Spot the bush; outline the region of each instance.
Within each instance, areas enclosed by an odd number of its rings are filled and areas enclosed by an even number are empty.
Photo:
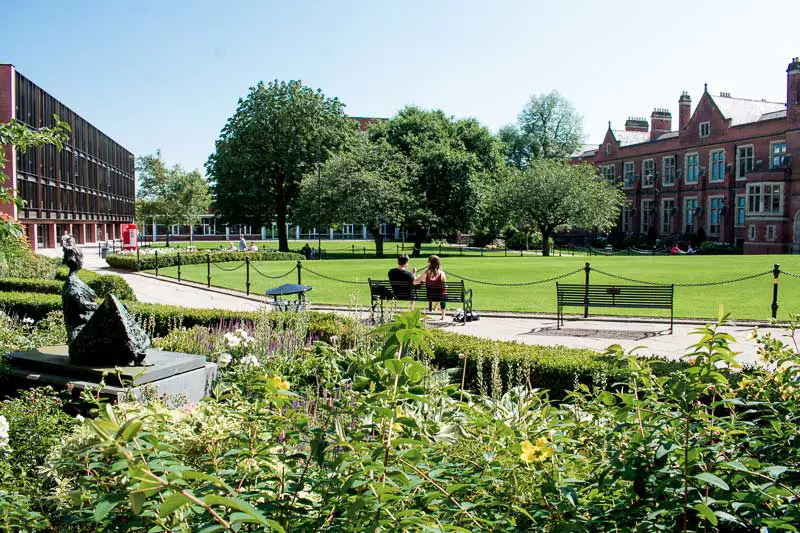
[[[122,277],[114,274],[105,275],[81,269],[78,274],[80,279],[92,288],[100,299],[112,294],[123,300],[136,301],[135,293]],[[60,294],[67,275],[59,268],[56,273],[56,280],[13,278],[0,278],[0,292],[31,292],[49,294]]]
[[[743,254],[742,248],[738,248],[731,244],[712,241],[704,241],[698,250],[698,254],[719,255],[724,255]]]
[[[42,279],[12,278],[0,278],[0,292],[27,292],[51,294],[60,294],[63,283],[63,281]]]
[[[243,261],[248,257],[253,261],[273,261],[302,260],[303,256],[295,253],[273,252],[250,252],[246,253],[236,252],[192,252],[194,253],[171,254],[140,254],[138,261],[136,254],[111,254],[106,257],[106,262],[113,268],[118,268],[128,270],[151,270],[156,267],[156,256],[159,268],[174,266],[180,261],[182,265],[206,263],[208,257],[214,262],[224,262]]]
[[[26,237],[17,238],[10,236],[0,239],[0,277],[53,279],[55,268],[53,261],[49,258],[35,254],[31,250]]]

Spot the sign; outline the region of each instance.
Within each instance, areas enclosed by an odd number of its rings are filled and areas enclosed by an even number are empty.
[[[136,224],[121,224],[122,242],[122,247],[124,250],[129,249],[133,250],[137,249],[138,245],[138,230]]]

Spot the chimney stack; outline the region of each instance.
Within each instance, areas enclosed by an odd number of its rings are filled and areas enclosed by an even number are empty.
[[[800,124],[800,58],[795,57],[789,65],[787,69],[787,119],[789,123],[796,124]]]
[[[625,131],[631,131],[646,132],[649,130],[649,126],[647,120],[641,117],[629,117],[625,124]]]
[[[691,99],[689,95],[685,90],[679,98],[679,130],[682,130],[686,128],[690,119],[691,115]]]
[[[671,131],[671,112],[665,108],[655,108],[651,115],[650,140],[655,140],[660,136]]]

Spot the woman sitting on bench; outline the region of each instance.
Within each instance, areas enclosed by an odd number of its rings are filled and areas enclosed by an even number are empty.
[[[436,302],[439,304],[441,312],[441,320],[445,320],[445,314],[446,304],[445,300],[446,292],[444,285],[446,281],[446,274],[441,270],[440,259],[436,254],[429,257],[426,272],[415,279],[414,284],[419,285],[424,281],[426,285],[428,300],[434,303],[434,310]]]

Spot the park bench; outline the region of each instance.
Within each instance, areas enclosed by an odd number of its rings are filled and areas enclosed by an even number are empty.
[[[568,306],[584,308],[584,317],[588,316],[589,307],[626,308],[670,309],[670,335],[673,331],[674,317],[673,303],[674,297],[674,285],[603,285],[565,284],[557,282],[557,328],[564,324],[563,308]]]
[[[414,285],[408,281],[393,282],[386,280],[376,280],[368,279],[371,296],[371,307],[374,314],[378,305],[380,306],[381,319],[383,319],[384,307],[384,301],[388,300],[401,301],[420,301],[429,303],[429,310],[432,309],[432,303],[441,301],[462,303],[464,311],[462,323],[466,322],[467,313],[472,311],[472,289],[466,289],[463,280],[455,282],[445,282]]]

